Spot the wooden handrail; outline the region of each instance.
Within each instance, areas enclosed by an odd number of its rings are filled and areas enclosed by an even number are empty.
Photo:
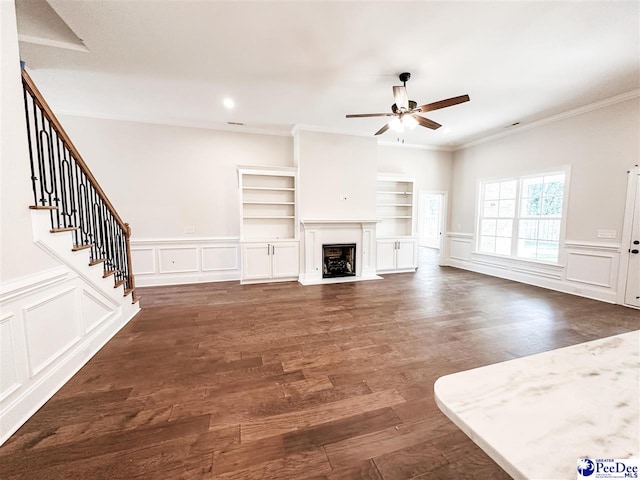
[[[73,143],[38,89],[33,81],[24,68],[21,69],[23,82],[24,86],[31,94],[38,105],[46,114],[49,121],[62,141],[74,157],[78,166],[87,178],[103,201],[116,221],[125,232],[129,231],[127,225],[121,218],[85,162]]]

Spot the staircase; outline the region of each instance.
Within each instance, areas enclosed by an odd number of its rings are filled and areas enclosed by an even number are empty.
[[[131,262],[130,240],[131,232],[129,225],[122,220],[30,77],[23,67],[22,76],[33,195],[33,204],[28,208],[47,212],[51,234],[72,235],[71,252],[88,251],[88,265],[95,268],[102,266],[102,278],[112,278],[115,290],[121,287],[124,298],[130,296],[132,303],[136,303],[135,285]],[[34,216],[34,237],[38,245],[82,275],[75,259],[66,255],[53,246],[58,243],[42,236],[42,213]]]

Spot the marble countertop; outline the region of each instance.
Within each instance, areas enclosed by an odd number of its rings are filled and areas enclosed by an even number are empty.
[[[441,377],[434,385],[436,401],[441,410],[508,473],[516,479],[538,479],[543,480],[576,479],[578,458],[640,458],[640,330]]]

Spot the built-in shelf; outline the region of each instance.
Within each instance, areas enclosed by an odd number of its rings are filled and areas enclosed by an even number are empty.
[[[389,175],[378,175],[376,191],[376,206],[377,216],[381,221],[377,228],[377,236],[380,238],[414,236],[414,183],[413,179]]]
[[[294,240],[297,236],[296,207],[296,170],[289,168],[238,167],[240,190],[241,222],[241,240],[246,241],[269,239]]]

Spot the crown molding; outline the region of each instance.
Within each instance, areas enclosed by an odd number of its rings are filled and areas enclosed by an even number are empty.
[[[478,139],[470,142],[464,143],[452,149],[452,151],[458,151],[505,137],[543,126],[600,109],[640,97],[640,89],[635,89],[603,100],[589,104],[558,114],[554,115],[501,132]]]

